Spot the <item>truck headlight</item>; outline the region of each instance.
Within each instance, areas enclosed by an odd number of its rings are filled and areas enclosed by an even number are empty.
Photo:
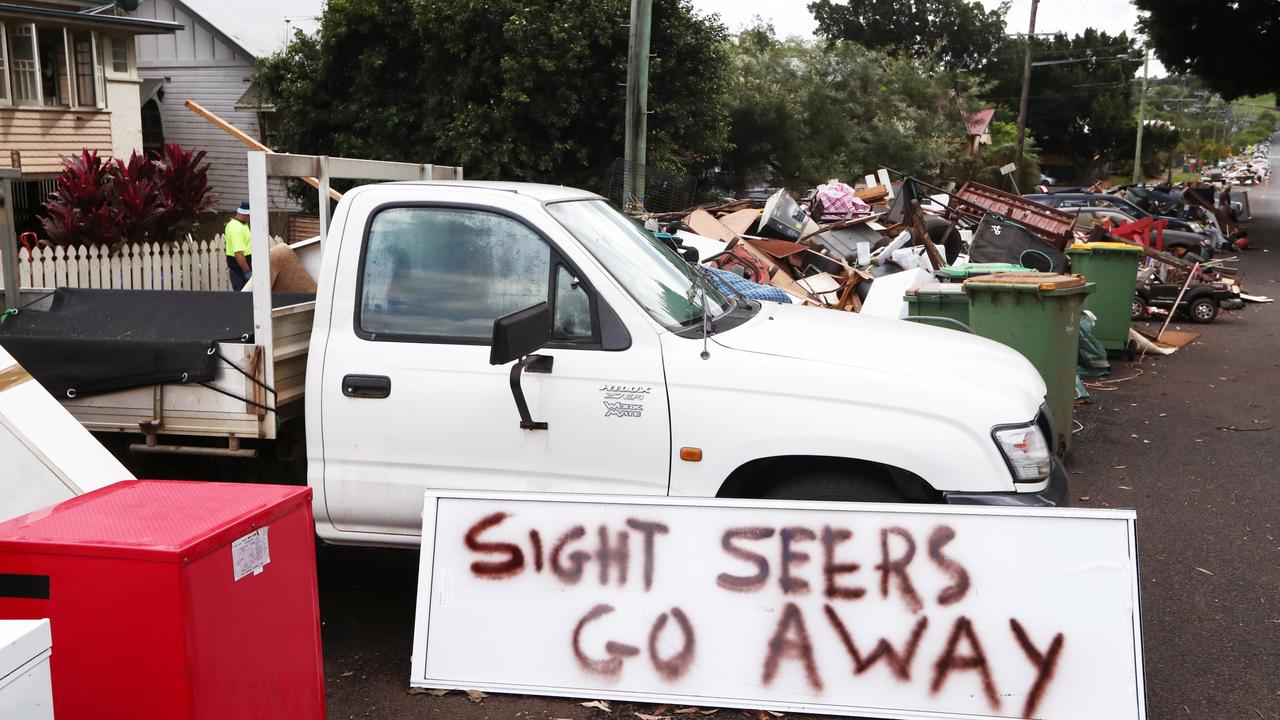
[[[1016,482],[1039,482],[1049,477],[1051,470],[1051,455],[1048,444],[1040,428],[1034,423],[1029,425],[998,428],[993,431],[993,436],[1008,464]]]

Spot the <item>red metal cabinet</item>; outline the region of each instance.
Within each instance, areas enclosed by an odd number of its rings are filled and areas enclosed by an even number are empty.
[[[51,660],[57,720],[173,720],[324,719],[325,712],[313,523],[309,488],[177,481],[126,481],[0,524],[0,618],[51,618],[54,651]]]

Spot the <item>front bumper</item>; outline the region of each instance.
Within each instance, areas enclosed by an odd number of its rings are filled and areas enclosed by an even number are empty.
[[[947,504],[958,505],[981,505],[1005,507],[1061,507],[1067,505],[1068,474],[1061,459],[1054,455],[1051,465],[1051,470],[1047,486],[1039,492],[1022,493],[1018,492],[943,492],[944,500]]]

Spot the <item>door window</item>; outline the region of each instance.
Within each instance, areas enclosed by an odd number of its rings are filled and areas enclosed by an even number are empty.
[[[590,296],[580,281],[569,268],[561,264],[557,266],[555,285],[555,295],[553,325],[553,337],[557,339],[576,340],[590,340],[593,336],[593,327]]]
[[[498,214],[468,209],[412,207],[381,210],[374,218],[368,234],[362,266],[357,329],[365,339],[429,339],[486,344],[491,340],[493,323],[497,318],[548,299],[552,250],[540,236],[520,222]]]

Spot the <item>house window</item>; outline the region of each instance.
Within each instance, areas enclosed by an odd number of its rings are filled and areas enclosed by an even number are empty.
[[[38,28],[36,32],[38,63],[43,104],[50,107],[69,106],[72,93],[70,92],[71,76],[68,71],[68,56],[65,40],[66,32],[59,28]]]
[[[55,107],[100,108],[105,106],[103,55],[100,35],[89,31],[74,31],[63,28],[39,27],[32,24],[0,24],[0,104]]]
[[[10,26],[6,32],[8,44],[13,102],[22,105],[40,105],[40,76],[37,56],[35,48],[35,29],[32,24]]]
[[[84,31],[77,31],[72,34],[76,92],[76,105],[84,107],[98,107],[98,95],[96,77],[95,53],[92,33]]]
[[[0,23],[0,104],[9,104],[10,100],[8,76],[7,47],[3,23]]]
[[[128,74],[130,70],[129,63],[129,55],[128,46],[129,40],[122,38],[114,37],[109,39],[111,51],[111,68],[113,73],[122,74]]]

